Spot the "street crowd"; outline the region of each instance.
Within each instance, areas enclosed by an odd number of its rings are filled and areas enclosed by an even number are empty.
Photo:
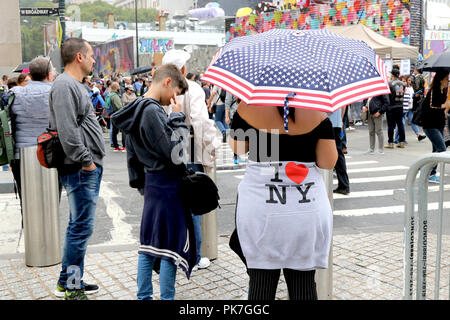
[[[65,189],[69,200],[70,214],[64,245],[61,272],[55,286],[55,295],[70,300],[83,300],[100,289],[96,284],[83,282],[84,261],[88,241],[94,231],[94,220],[106,153],[104,133],[108,131],[111,151],[125,153],[130,187],[136,189],[143,197],[144,206],[141,223],[137,281],[138,286],[137,299],[153,299],[152,270],[159,272],[160,299],[171,300],[175,298],[175,282],[177,267],[181,268],[189,279],[196,269],[208,267],[211,262],[201,254],[201,216],[186,206],[181,195],[181,172],[188,168],[198,172],[210,172],[214,166],[217,150],[223,142],[228,142],[233,152],[235,165],[243,161],[240,156],[249,153],[245,177],[238,189],[236,229],[231,236],[230,245],[246,266],[249,278],[248,295],[249,300],[274,299],[281,271],[285,277],[290,299],[318,299],[314,278],[316,269],[327,268],[332,234],[332,213],[324,183],[318,168],[334,170],[339,181],[335,193],[350,194],[350,186],[345,159],[348,147],[346,132],[357,125],[368,124],[369,154],[384,154],[384,149],[406,149],[408,142],[405,137],[405,129],[409,123],[419,142],[427,138],[432,142],[432,152],[446,151],[445,135],[448,131],[447,115],[448,71],[437,72],[428,87],[420,70],[415,69],[413,75],[402,75],[396,66],[392,69],[390,85],[391,94],[365,99],[331,113],[302,109],[290,110],[289,115],[289,134],[285,131],[282,108],[250,106],[228,92],[201,80],[203,76],[188,73],[186,64],[191,55],[183,50],[171,50],[166,53],[160,66],[154,65],[148,73],[137,76],[113,75],[91,75],[95,62],[91,45],[82,39],[69,38],[60,49],[65,71],[57,76],[50,60],[39,56],[29,63],[29,73],[10,79],[5,75],[2,80],[2,104],[13,93],[15,98],[10,110],[14,121],[15,159],[10,164],[20,197],[21,181],[20,148],[36,147],[37,137],[49,127],[57,130],[65,154],[64,165],[58,168],[60,190]],[[277,158],[261,158],[261,150],[275,138],[278,144]],[[423,105],[422,129],[413,122],[414,112],[419,105]],[[239,130],[256,133],[257,144],[238,134]],[[384,113],[388,124],[386,146],[383,131]],[[429,181],[440,182],[434,169]],[[74,282],[73,265],[78,269]]]

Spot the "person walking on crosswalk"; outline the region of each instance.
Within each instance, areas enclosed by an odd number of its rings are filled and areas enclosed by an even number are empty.
[[[342,149],[342,141],[341,137],[342,123],[342,109],[338,109],[337,111],[328,114],[328,115],[333,127],[334,135],[338,156],[338,158],[334,168],[335,169],[338,181],[338,187],[332,192],[346,195],[350,194],[350,187],[349,178],[347,172],[345,156]]]
[[[383,115],[386,111],[389,106],[389,95],[381,95],[370,98],[366,104],[368,105],[363,107],[363,111],[368,111],[368,120],[369,142],[369,154],[375,154],[375,145],[376,135],[378,138],[378,154],[384,154],[384,148],[383,150],[384,140],[384,136],[382,128],[383,120]]]

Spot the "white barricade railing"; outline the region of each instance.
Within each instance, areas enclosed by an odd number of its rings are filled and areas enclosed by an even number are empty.
[[[412,299],[413,295],[414,277],[414,244],[415,216],[417,216],[418,234],[417,244],[416,297],[417,301],[426,299],[427,285],[427,250],[428,218],[428,178],[434,166],[439,165],[440,179],[438,210],[438,219],[436,263],[436,272],[434,294],[434,299],[439,299],[439,292],[441,260],[443,213],[445,165],[450,162],[450,153],[445,152],[441,153],[434,153],[425,155],[412,164],[408,172],[406,180],[405,224],[404,225],[404,259],[403,282],[403,299],[408,300]],[[415,215],[415,199],[417,191],[417,215]],[[420,171],[420,174],[416,185],[417,175]]]

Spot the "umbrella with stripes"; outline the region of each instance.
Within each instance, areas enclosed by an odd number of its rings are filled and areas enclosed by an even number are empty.
[[[221,87],[250,105],[285,106],[285,128],[287,132],[287,119],[289,107],[297,107],[332,112],[351,103],[378,95],[390,93],[386,69],[383,62],[367,44],[361,41],[340,36],[327,30],[299,30],[273,29],[263,33],[233,39],[222,47],[213,58],[202,80]]]

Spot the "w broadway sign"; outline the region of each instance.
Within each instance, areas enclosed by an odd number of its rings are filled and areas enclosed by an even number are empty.
[[[23,16],[59,16],[59,8],[21,8],[20,11],[20,15]]]

